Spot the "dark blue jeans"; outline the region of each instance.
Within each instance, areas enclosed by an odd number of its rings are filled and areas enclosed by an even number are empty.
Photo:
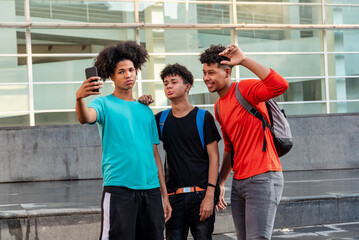
[[[200,192],[185,193],[174,195],[169,197],[172,208],[172,216],[166,224],[166,240],[187,240],[189,228],[194,240],[211,240],[214,227],[215,217],[214,210],[212,216],[207,219],[203,221],[199,221],[200,206],[205,196],[205,190]]]

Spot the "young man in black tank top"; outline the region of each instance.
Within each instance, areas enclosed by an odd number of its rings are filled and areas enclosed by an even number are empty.
[[[172,216],[166,224],[166,240],[186,240],[189,228],[195,240],[205,240],[212,239],[215,217],[214,213],[215,199],[215,186],[217,182],[219,163],[218,142],[221,138],[215,124],[213,117],[207,110],[204,117],[203,135],[204,145],[202,145],[196,123],[196,117],[199,109],[189,103],[188,96],[190,90],[193,84],[193,75],[183,66],[179,64],[168,65],[161,71],[161,78],[163,81],[166,97],[171,101],[171,109],[164,123],[165,123],[161,133],[160,126],[160,119],[163,112],[156,114],[156,120],[159,131],[160,140],[163,142],[166,153],[165,173],[166,183],[172,208]],[[145,95],[139,99],[146,104],[153,102],[151,96]]]

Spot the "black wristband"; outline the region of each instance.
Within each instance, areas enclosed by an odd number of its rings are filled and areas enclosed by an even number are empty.
[[[216,188],[216,185],[210,184],[212,183],[207,183],[207,187],[208,186]]]

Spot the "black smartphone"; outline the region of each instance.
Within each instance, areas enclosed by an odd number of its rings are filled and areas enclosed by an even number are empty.
[[[93,67],[87,68],[85,69],[86,79],[90,78],[91,77],[98,76],[97,69],[94,65]],[[94,89],[96,90],[92,90],[95,92],[99,92],[99,89]],[[98,80],[94,80],[90,82],[97,81],[98,81]]]

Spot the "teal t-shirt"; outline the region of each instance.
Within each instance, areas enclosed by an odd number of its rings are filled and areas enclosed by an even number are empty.
[[[99,97],[93,100],[88,106],[94,108],[97,113],[97,122],[102,145],[102,164],[103,186],[112,186],[127,187],[133,189],[150,189],[159,187],[159,182],[156,164],[153,153],[153,144],[159,144],[159,140],[157,128],[154,115],[150,108],[136,101],[129,101],[121,100],[113,95],[109,95],[104,97]]]

